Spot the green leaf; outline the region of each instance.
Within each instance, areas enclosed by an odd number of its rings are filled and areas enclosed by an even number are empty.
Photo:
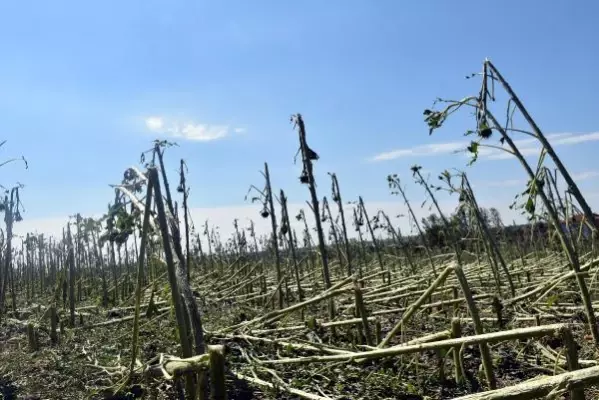
[[[471,153],[476,154],[478,153],[479,143],[472,141],[470,145],[470,146],[467,147],[467,150]]]
[[[487,139],[491,137],[493,132],[492,133],[492,129],[488,126],[486,119],[482,119],[479,123],[478,128],[480,138],[481,136],[483,139]]]
[[[532,197],[529,197],[527,201],[525,206],[525,210],[530,214],[534,214],[535,208],[535,206],[534,201]]]

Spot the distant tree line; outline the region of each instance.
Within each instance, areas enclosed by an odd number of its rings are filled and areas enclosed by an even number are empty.
[[[438,215],[433,213],[421,220],[427,242],[432,248],[442,248],[448,246],[450,242],[449,234],[441,219]],[[451,215],[449,221],[452,230],[458,234],[462,239],[475,238],[477,227],[474,222],[465,211],[460,209]],[[492,230],[496,232],[504,229],[504,225],[499,211],[495,208],[482,208],[480,210],[484,223]],[[467,248],[471,247],[464,243],[462,247]]]

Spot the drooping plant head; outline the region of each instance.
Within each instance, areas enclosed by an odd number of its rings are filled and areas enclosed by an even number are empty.
[[[417,176],[422,169],[422,166],[414,164],[411,168],[410,166],[410,170],[412,171],[414,177]]]
[[[162,157],[165,149],[179,145],[175,142],[164,140],[157,139],[153,141],[153,147],[141,153],[140,159],[140,163],[144,165],[145,168],[151,167],[155,165],[156,159],[155,161],[156,156]],[[148,154],[152,156],[149,162],[146,162],[146,157]]]
[[[400,180],[399,175],[395,173],[396,174],[391,174],[387,175],[387,180],[388,186],[391,191],[391,194],[396,195],[400,194],[397,190],[399,189],[401,183]]]
[[[186,197],[189,193],[189,189],[187,187],[186,183],[185,174],[188,173],[188,168],[186,163],[182,158],[180,161],[180,177],[179,184],[177,188],[177,192],[182,194]]]
[[[5,212],[5,223],[10,219],[11,223],[14,222],[19,222],[23,220],[21,213],[24,209],[23,205],[20,199],[20,190],[25,186],[17,182],[17,185],[11,188],[12,189],[7,189],[0,185],[5,191],[4,201],[0,203],[0,212]]]
[[[476,77],[481,77],[481,84],[477,95],[466,97],[460,100],[449,100],[437,98],[433,105],[442,104],[443,108],[436,110],[428,109],[424,110],[425,121],[429,128],[429,135],[443,126],[449,116],[464,108],[471,110],[475,118],[475,129],[466,130],[464,135],[472,138],[469,144],[465,145],[464,151],[471,156],[468,165],[472,165],[478,160],[481,153],[481,149],[486,147],[498,151],[503,151],[513,155],[515,154],[512,147],[516,145],[508,135],[515,132],[533,136],[530,132],[514,128],[514,117],[515,109],[511,98],[507,101],[505,125],[500,125],[494,117],[489,108],[491,103],[496,101],[496,97],[494,85],[497,78],[494,74],[493,69],[489,67],[490,62],[486,59],[483,64],[483,69],[481,73],[474,73],[465,78],[470,79]],[[511,208],[523,208],[523,214],[528,214],[529,218],[534,218],[535,214],[538,192],[543,189],[539,173],[545,160],[546,152],[542,149],[538,159],[535,179],[529,180],[524,191],[516,197],[515,201]],[[494,143],[488,143],[494,137],[494,133],[499,133],[498,141]],[[522,205],[516,204],[522,199],[524,200]],[[510,146],[505,146],[508,139]]]
[[[247,201],[249,196],[253,193],[255,194],[251,199],[251,203],[259,202],[262,206],[260,213],[261,217],[265,219],[269,217],[272,212],[270,209],[269,198],[272,194],[269,192],[269,188],[267,183],[266,174],[264,171],[260,171],[265,181],[263,189],[260,189],[254,185],[250,185],[249,189],[244,198],[245,201]]]
[[[364,217],[362,208],[361,208],[358,203],[353,209],[353,223],[356,232],[360,231],[361,228],[364,224]]]
[[[331,172],[328,173],[331,178],[331,191],[332,197],[331,197],[334,202],[340,205],[341,199],[341,197],[339,191],[339,187],[337,177],[335,173],[330,173]]]
[[[482,77],[480,89],[478,95],[466,97],[460,100],[449,100],[437,98],[433,105],[442,104],[445,106],[439,110],[429,109],[425,109],[423,113],[428,126],[430,136],[436,130],[442,127],[450,115],[465,107],[474,111],[476,125],[475,129],[465,131],[464,136],[475,136],[464,150],[472,156],[469,164],[476,162],[478,158],[481,142],[491,139],[493,135],[493,127],[488,120],[487,109],[489,101],[495,101],[494,86],[495,77],[490,73],[485,60],[482,73],[475,73],[465,77],[468,79],[478,76]],[[500,138],[500,144],[503,144],[505,138]]]
[[[416,183],[428,189],[429,185],[424,179],[421,172],[422,170],[422,166],[418,165],[413,165],[410,169],[412,172],[412,176],[413,176]],[[429,199],[429,195],[428,191],[429,190],[425,191],[425,198],[421,205],[421,208],[424,207]],[[433,206],[431,204],[431,206],[429,208]]]
[[[467,107],[476,111],[477,119],[477,130],[467,130],[463,136],[470,136],[474,135],[477,136],[468,143],[463,150],[458,150],[455,152],[468,152],[471,156],[470,165],[477,161],[481,142],[491,138],[493,131],[486,121],[486,117],[482,117],[478,118],[479,115],[483,115],[479,110],[479,105],[480,97],[470,96],[458,101],[446,100],[439,98],[435,101],[435,104],[443,104],[445,107],[439,110],[425,109],[423,113],[425,117],[425,121],[429,128],[429,135],[443,126],[449,116],[455,113],[463,107]]]
[[[289,217],[287,207],[287,199],[283,190],[281,190],[280,193],[279,200],[282,206],[281,211],[281,221],[279,229],[280,231],[280,235],[283,237],[288,234],[290,228],[289,223]]]
[[[320,215],[321,221],[322,223],[327,222],[328,218],[327,211],[328,205],[328,201],[326,196],[324,196],[321,205],[322,203],[321,217]]]
[[[291,122],[298,131],[300,143],[300,146],[294,158],[294,163],[296,162],[297,154],[301,153],[303,166],[302,172],[299,179],[302,184],[312,184],[314,183],[309,181],[313,178],[309,172],[309,168],[311,168],[312,162],[319,159],[319,155],[307,145],[304,121],[300,113],[291,116]]]
[[[25,186],[18,182],[11,188],[7,188],[1,185],[0,186],[5,192],[4,201],[0,201],[0,212],[5,212],[5,222],[8,223],[19,222],[23,220],[21,213],[24,209],[20,199],[20,190]],[[21,161],[25,164],[25,169],[28,169],[28,163],[24,156],[20,158],[13,158],[0,162],[0,167],[1,167],[14,162]],[[0,143],[1,148],[7,141],[5,140]]]

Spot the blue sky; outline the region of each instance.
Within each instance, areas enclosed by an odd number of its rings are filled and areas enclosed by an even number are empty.
[[[477,85],[463,76],[480,70],[484,57],[489,57],[510,81],[546,133],[571,133],[570,138],[556,147],[573,173],[580,174],[583,192],[594,198],[599,192],[594,161],[599,147],[599,125],[595,119],[599,83],[596,21],[599,3],[592,1],[505,1],[501,2],[364,0],[251,1],[66,1],[4,2],[0,5],[0,136],[8,141],[2,150],[5,157],[24,155],[29,162],[29,171],[16,164],[3,168],[2,184],[24,183],[25,218],[33,219],[102,212],[113,196],[108,184],[120,181],[123,170],[136,162],[153,139],[175,134],[180,147],[170,151],[169,160],[173,172],[182,157],[190,166],[191,206],[204,209],[241,206],[248,184],[258,184],[263,161],[269,161],[275,187],[287,190],[291,202],[302,203],[309,195],[297,180],[299,167],[292,164],[298,143],[288,116],[301,111],[306,121],[309,143],[322,156],[317,165],[320,195],[328,194],[327,172],[338,172],[346,200],[361,195],[369,202],[391,202],[385,180],[387,174],[398,172],[410,183],[409,166],[417,162],[434,175],[445,168],[465,167],[465,158],[438,150],[440,144],[462,141],[461,133],[472,126],[466,116],[430,138],[421,113],[437,97],[456,98],[475,93]],[[520,188],[513,183],[523,177],[515,160],[483,160],[469,171],[482,204],[506,205]],[[400,149],[400,157],[373,162],[375,156]],[[421,189],[408,185],[410,198],[422,200]]]

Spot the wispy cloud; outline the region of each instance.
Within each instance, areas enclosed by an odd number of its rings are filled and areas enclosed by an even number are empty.
[[[593,141],[599,140],[599,132],[593,132],[591,133],[575,135],[568,135],[564,137],[558,139],[552,144],[559,145],[570,145],[583,143]]]
[[[486,158],[492,160],[503,160],[512,158],[514,155],[505,151],[500,150],[496,149],[485,148],[481,148],[479,154],[480,158]],[[541,151],[541,146],[532,146],[530,147],[518,147],[521,154],[525,156],[539,155]]]
[[[507,180],[491,181],[483,183],[483,186],[490,187],[510,187],[514,186],[525,185],[527,181],[524,179],[509,179]],[[599,177],[599,171],[590,170],[571,174],[571,175],[575,182],[579,182]],[[561,183],[561,181],[557,184]]]
[[[159,117],[147,117],[145,121],[146,126],[149,130],[154,131],[158,131],[162,129],[163,127],[163,119]]]
[[[576,181],[582,181],[594,178],[599,177],[599,171],[585,171],[583,172],[578,173],[571,175],[575,182]]]
[[[413,157],[436,156],[449,154],[459,152],[466,149],[471,142],[467,141],[456,142],[438,143],[417,146],[409,148],[398,149],[380,153],[368,159],[374,162],[386,161],[403,158]],[[587,134],[561,133],[548,134],[547,137],[554,147],[578,144],[595,141],[599,141],[599,132],[585,133]],[[514,141],[515,143],[524,156],[538,155],[542,149],[535,138],[527,138]],[[479,157],[494,160],[500,160],[512,158],[513,155],[501,150],[481,147],[479,153]]]
[[[447,154],[465,149],[467,145],[465,142],[451,142],[447,143],[440,143],[417,146],[412,148],[392,150],[392,151],[380,153],[371,158],[371,161],[386,161],[401,158],[419,156],[417,157],[426,156],[431,156],[443,154]]]
[[[158,116],[145,117],[145,126],[149,131],[166,135],[175,138],[186,139],[186,140],[207,142],[224,138],[230,133],[231,129],[228,125],[211,125],[198,123],[190,121],[184,122],[173,120]],[[241,133],[245,130],[242,128],[234,128],[232,132]]]
[[[567,145],[573,145],[591,141],[595,141],[599,140],[599,131],[586,134],[560,133],[556,133],[545,135],[553,147],[557,147]],[[541,147],[537,139],[533,138],[527,138],[513,141],[523,156],[539,155],[541,151]],[[487,148],[481,148],[480,156],[493,160],[502,160],[514,157],[512,154],[502,150]]]

